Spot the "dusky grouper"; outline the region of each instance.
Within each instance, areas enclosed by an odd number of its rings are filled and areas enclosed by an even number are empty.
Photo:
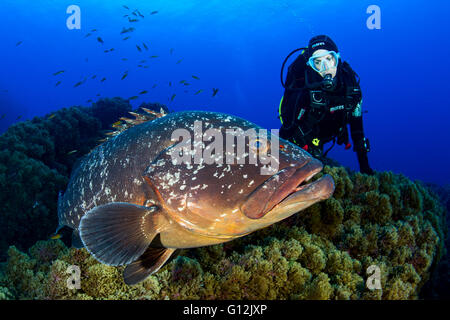
[[[255,143],[250,139],[244,140],[247,152],[237,157],[249,157],[250,151],[255,149],[259,155],[264,150],[270,155],[278,153],[276,170],[270,175],[260,173],[265,164],[236,161],[228,165],[223,156],[223,163],[177,163],[173,160],[174,148],[181,140],[172,141],[172,133],[177,129],[188,129],[192,134],[196,120],[201,122],[203,131],[213,128],[225,134],[225,130],[240,128],[244,130],[262,128],[238,117],[216,112],[190,111],[173,113],[132,127],[100,145],[84,158],[72,174],[66,192],[60,197],[58,205],[59,228],[66,226],[74,229],[74,243],[85,247],[100,262],[110,265],[127,265],[124,272],[124,279],[127,284],[136,284],[161,268],[177,249],[198,247],[226,242],[248,234],[286,218],[317,202],[330,197],[335,189],[332,176],[326,175],[311,183],[306,182],[322,169],[322,164],[308,153],[290,142],[279,138],[279,150],[271,150],[274,136],[268,135],[268,143]],[[201,141],[203,148],[209,142]]]

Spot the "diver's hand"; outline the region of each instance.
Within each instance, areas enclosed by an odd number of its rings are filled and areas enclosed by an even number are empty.
[[[307,151],[315,158],[320,160],[322,157],[322,155],[323,153],[321,148],[314,146],[309,146],[308,150]]]
[[[374,175],[374,171],[371,168],[368,161],[367,152],[361,151],[356,153],[358,154],[357,155],[360,168],[360,172],[366,174],[370,175]]]
[[[368,166],[360,166],[360,172],[364,174],[371,175],[371,176],[374,175],[374,171],[367,165]]]

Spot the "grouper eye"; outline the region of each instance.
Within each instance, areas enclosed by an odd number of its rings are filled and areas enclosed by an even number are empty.
[[[258,139],[251,140],[250,143],[249,147],[250,151],[255,152],[263,153],[267,151],[269,148],[269,144],[267,140],[266,139],[262,139],[256,138]]]

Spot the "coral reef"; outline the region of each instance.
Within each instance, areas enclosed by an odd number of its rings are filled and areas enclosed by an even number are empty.
[[[224,244],[181,251],[180,255],[156,273],[137,285],[125,286],[121,273],[124,267],[111,267],[99,263],[84,249],[67,248],[60,240],[38,242],[25,253],[14,247],[9,248],[7,261],[0,269],[0,296],[4,298],[25,299],[417,299],[421,289],[430,277],[430,271],[444,254],[445,224],[445,210],[440,204],[438,198],[419,182],[413,182],[403,176],[388,171],[371,176],[348,172],[345,168],[325,166],[324,172],[331,174],[336,182],[336,190],[333,197],[317,204],[283,221],[239,239]],[[66,285],[70,276],[66,269],[74,264],[81,269],[80,289],[68,289]],[[366,285],[369,275],[366,270],[372,265],[377,266],[380,273],[381,289],[370,290]]]
[[[450,238],[447,236],[445,244],[447,251],[446,255],[441,260],[433,269],[431,279],[424,287],[421,293],[421,298],[428,299],[450,299]],[[450,225],[450,185],[442,186],[434,184],[427,184],[427,187],[437,194],[441,200],[442,204],[446,207],[447,213],[446,217],[447,227],[447,232]]]
[[[106,130],[110,128],[111,124],[117,121],[121,116],[127,116],[129,111],[132,111],[132,107],[127,100],[125,100],[119,97],[113,98],[105,98],[98,101],[92,104],[91,111],[92,116],[100,120],[102,129]]]
[[[90,108],[76,107],[62,109],[44,118],[36,117],[29,121],[21,122],[10,127],[0,138],[0,200],[2,204],[0,208],[0,260],[6,259],[6,251],[9,245],[15,245],[22,250],[28,248],[39,239],[46,239],[55,229],[57,225],[57,202],[58,192],[65,189],[72,169],[78,159],[99,144],[98,140],[103,137],[102,129],[106,127],[109,120],[114,119],[110,124],[132,109],[128,102],[120,98],[100,100]]]

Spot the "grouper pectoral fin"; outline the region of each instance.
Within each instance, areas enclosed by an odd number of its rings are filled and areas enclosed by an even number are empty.
[[[160,248],[148,247],[142,256],[136,261],[127,266],[123,272],[123,276],[124,280],[127,285],[133,285],[141,281],[142,281],[150,275],[156,272],[161,268],[167,263],[172,260],[170,256],[174,257],[178,254],[171,255],[177,250],[170,248]]]
[[[143,254],[158,232],[157,229],[156,216],[160,207],[154,206],[146,207],[128,203],[115,202],[96,207],[91,210],[82,217],[79,228],[81,240],[88,251],[99,261],[105,264],[117,266],[128,264],[138,259]]]

